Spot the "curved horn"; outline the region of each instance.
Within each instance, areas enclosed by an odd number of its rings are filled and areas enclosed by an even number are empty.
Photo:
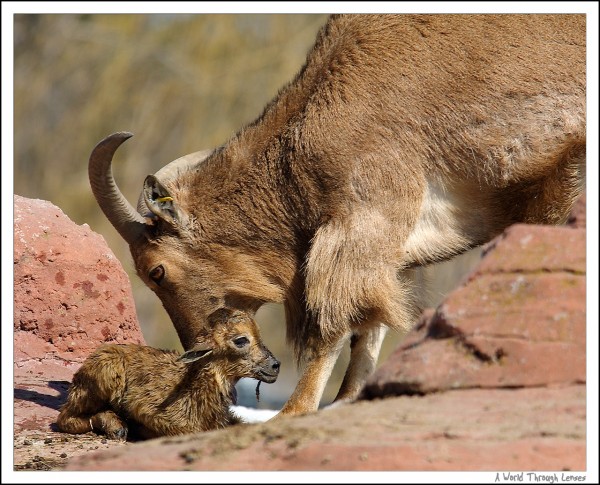
[[[179,158],[169,163],[156,172],[154,175],[162,184],[168,183],[172,179],[173,179],[183,172],[191,169],[202,162],[212,153],[213,149],[208,149],[192,153]],[[149,211],[146,205],[143,192],[142,192],[139,197],[137,205],[137,210],[139,214],[145,214]]]
[[[127,132],[119,132],[111,135],[99,142],[92,151],[89,161],[88,169],[90,184],[95,197],[100,207],[110,222],[124,239],[130,244],[141,236],[146,226],[144,219],[125,198],[117,187],[112,173],[111,164],[114,153],[121,144],[134,134]]]

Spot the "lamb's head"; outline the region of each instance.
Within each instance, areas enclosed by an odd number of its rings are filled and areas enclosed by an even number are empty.
[[[208,326],[199,332],[194,347],[183,354],[179,360],[185,363],[193,362],[204,358],[214,360],[221,371],[233,384],[241,378],[253,378],[266,383],[274,383],[279,375],[280,363],[262,342],[258,326],[254,320],[245,313],[237,310],[221,309],[209,316]]]

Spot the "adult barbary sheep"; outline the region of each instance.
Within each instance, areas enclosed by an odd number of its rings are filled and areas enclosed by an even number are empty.
[[[170,316],[186,350],[207,316],[219,308],[236,308],[251,315],[266,301],[285,303],[287,335],[305,369],[282,414],[299,414],[316,410],[326,382],[344,343],[350,340],[352,356],[336,400],[353,400],[376,364],[386,326],[395,329],[410,329],[420,308],[411,291],[415,284],[412,268],[445,260],[487,241],[515,222],[553,224],[563,222],[585,183],[586,118],[585,15],[344,15],[331,17],[320,32],[303,68],[292,82],[282,89],[259,118],[209,154],[195,153],[179,159],[146,179],[136,212],[116,187],[110,166],[115,151],[131,134],[119,132],[100,142],[92,152],[89,165],[91,186],[102,210],[129,245],[139,275],[159,297]]]
[[[133,425],[140,435],[147,438],[151,437],[189,433],[226,427],[242,421],[230,410],[235,385],[240,378],[247,377],[270,383],[275,382],[279,372],[280,364],[263,344],[256,323],[245,314],[221,310],[210,316],[208,326],[201,330],[192,349],[179,356],[175,353],[138,345],[103,345],[89,356],[74,376],[67,400],[58,415],[57,426],[61,431],[77,434],[92,430],[106,434],[110,439],[126,439],[129,426]]]

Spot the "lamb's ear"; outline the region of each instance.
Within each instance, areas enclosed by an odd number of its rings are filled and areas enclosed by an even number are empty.
[[[184,363],[189,363],[194,362],[209,355],[213,349],[207,344],[200,344],[185,352],[177,360]]]
[[[143,196],[147,207],[157,217],[172,225],[177,224],[184,225],[187,219],[184,213],[179,208],[176,202],[168,191],[154,175],[148,175],[144,181]]]

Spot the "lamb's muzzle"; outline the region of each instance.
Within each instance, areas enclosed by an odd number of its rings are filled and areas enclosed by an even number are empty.
[[[267,383],[271,383],[275,382],[279,374],[280,366],[280,362],[271,355],[265,362],[263,366],[259,367],[254,377],[260,381]]]

